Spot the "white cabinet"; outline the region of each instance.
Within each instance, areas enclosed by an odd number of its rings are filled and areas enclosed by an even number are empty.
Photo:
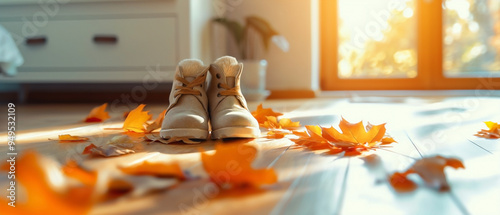
[[[210,19],[214,16],[211,1],[207,0],[67,0],[26,0],[22,1],[0,0],[0,22],[14,37],[26,63],[18,69],[18,75],[14,77],[0,77],[0,83],[84,83],[141,82],[147,73],[152,70],[161,76],[161,82],[172,82],[177,62],[186,58],[198,58],[209,63],[210,57]]]

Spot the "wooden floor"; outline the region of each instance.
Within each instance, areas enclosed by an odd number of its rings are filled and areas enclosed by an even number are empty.
[[[280,182],[267,188],[265,192],[249,193],[245,195],[215,196],[202,169],[198,148],[213,149],[214,142],[208,141],[198,145],[168,145],[158,144],[144,145],[143,151],[135,154],[109,159],[90,159],[80,154],[88,143],[64,144],[47,140],[66,133],[74,135],[91,136],[91,142],[102,143],[120,132],[109,128],[120,128],[123,120],[121,115],[123,107],[111,110],[112,119],[108,122],[97,124],[79,123],[96,104],[80,105],[37,105],[17,107],[17,141],[18,151],[33,148],[62,162],[69,158],[80,160],[85,166],[103,171],[113,171],[117,165],[124,165],[145,160],[180,160],[182,167],[201,179],[188,181],[165,191],[138,197],[124,197],[94,206],[91,214],[385,214],[500,214],[500,140],[488,140],[478,138],[472,135],[484,127],[483,121],[500,122],[500,97],[424,97],[394,96],[381,97],[321,98],[306,100],[277,100],[265,101],[262,105],[284,113],[286,117],[305,125],[337,126],[342,116],[353,123],[362,120],[375,124],[386,123],[387,131],[398,143],[391,148],[378,150],[373,152],[380,156],[383,166],[371,167],[358,157],[344,158],[292,147],[293,142],[286,139],[272,140],[260,137],[252,142],[259,150],[259,155],[253,164],[256,168],[271,167],[276,170]],[[398,194],[388,184],[386,178],[388,174],[408,168],[417,159],[435,154],[460,157],[466,166],[465,170],[446,169],[452,192],[440,193],[424,186],[409,194]],[[0,122],[1,160],[6,159],[6,114],[3,110]],[[156,116],[166,106],[152,105],[145,108]],[[258,103],[249,103],[250,108],[254,111]],[[7,177],[2,173],[0,182],[5,182]]]

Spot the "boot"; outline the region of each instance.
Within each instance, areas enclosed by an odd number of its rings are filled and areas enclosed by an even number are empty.
[[[176,69],[175,78],[169,98],[169,106],[162,124],[160,136],[165,139],[179,140],[198,139],[207,139],[209,132],[209,128],[208,123],[209,119],[208,108],[208,98],[206,92],[205,83],[209,67],[203,65],[200,60],[187,59],[180,62]]]
[[[225,56],[218,59],[210,66],[210,73],[212,77],[208,88],[210,121],[212,129],[212,139],[233,138],[255,138],[260,135],[260,131],[258,122],[251,114],[247,107],[247,103],[240,90],[240,79],[244,64],[238,63],[234,57]]]

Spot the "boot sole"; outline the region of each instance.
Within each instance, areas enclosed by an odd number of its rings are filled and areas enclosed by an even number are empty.
[[[251,127],[229,127],[227,128],[222,128],[212,131],[212,139],[216,139],[235,138],[255,138],[259,137],[261,132],[259,128]]]
[[[160,130],[160,137],[164,139],[169,139],[173,137],[179,137],[191,139],[207,139],[209,134],[208,130],[198,129],[164,129]]]

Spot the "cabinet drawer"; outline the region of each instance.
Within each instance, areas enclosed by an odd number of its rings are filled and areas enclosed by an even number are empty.
[[[80,70],[97,70],[101,69],[114,70],[135,69],[159,65],[169,67],[175,66],[177,61],[176,30],[176,19],[172,17],[161,17],[157,18],[150,18],[83,20],[57,20],[49,21],[46,26],[29,29],[23,22],[5,22],[1,24],[14,34],[21,37],[24,41],[18,46],[25,59],[25,63],[19,70],[67,70],[73,68]],[[24,42],[30,38],[43,38],[36,40],[32,40],[30,44]]]

